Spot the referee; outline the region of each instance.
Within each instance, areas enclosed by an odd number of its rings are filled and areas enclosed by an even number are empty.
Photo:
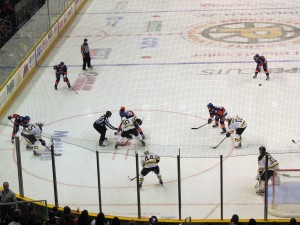
[[[106,112],[106,113],[97,120],[95,121],[93,125],[96,130],[100,133],[99,146],[106,146],[102,143],[104,142],[107,128],[106,127],[107,125],[110,129],[115,130],[117,130],[117,128],[116,128],[109,123],[108,118],[111,117],[112,113],[109,111]]]
[[[89,46],[87,42],[89,40],[85,39],[84,38],[84,42],[81,46],[81,52],[83,59],[83,64],[82,69],[85,70],[86,70],[86,66],[87,64],[88,68],[92,68],[91,63],[90,53],[89,50]]]

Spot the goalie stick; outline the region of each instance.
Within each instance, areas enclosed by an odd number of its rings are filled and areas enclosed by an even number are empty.
[[[194,127],[190,129],[199,129],[203,127],[204,126],[208,125],[210,123],[206,123],[198,127],[194,128]],[[214,121],[214,120],[215,119],[211,120]]]

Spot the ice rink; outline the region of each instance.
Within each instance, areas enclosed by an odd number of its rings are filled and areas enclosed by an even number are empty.
[[[136,182],[127,178],[135,176],[135,151],[140,155],[147,149],[161,156],[160,167],[165,186],[160,186],[154,174],[146,175],[141,192],[142,217],[156,215],[160,218],[178,218],[177,156],[180,151],[181,161],[182,195],[182,218],[220,219],[220,155],[224,156],[224,218],[229,218],[235,213],[244,219],[264,217],[263,198],[255,193],[254,187],[256,182],[258,149],[262,144],[279,161],[281,169],[299,169],[300,145],[291,142],[300,140],[300,95],[299,91],[300,81],[299,63],[300,25],[299,21],[300,5],[299,1],[267,0],[263,2],[256,0],[231,1],[165,0],[89,0],[54,46],[20,94],[13,102],[1,119],[2,123],[10,124],[7,116],[14,113],[30,116],[33,123],[39,121],[45,122],[44,133],[47,146],[51,144],[50,136],[55,137],[55,151],[63,155],[56,158],[59,205],[99,212],[95,150],[99,150],[100,158],[103,212],[112,215],[137,217]],[[31,151],[25,150],[26,142],[21,137],[21,145],[25,196],[34,199],[47,199],[50,204],[54,204],[51,163],[49,151],[40,146],[41,157],[34,157]],[[93,122],[108,110],[112,111],[111,123],[117,127],[121,121],[118,113],[121,106],[134,111],[143,121],[142,128],[146,136],[146,148],[134,138],[125,146],[113,149],[117,138],[112,130],[107,131],[106,147],[98,147],[99,134],[93,127]],[[224,141],[217,149],[209,148],[218,144],[225,137],[220,134],[221,128],[212,128],[210,124],[197,130],[190,129],[206,123],[209,116],[206,105],[211,102],[218,106],[224,106],[230,116],[238,115],[249,124],[243,135],[243,149],[234,149],[232,136]],[[15,148],[10,142],[12,128],[1,125],[0,134],[0,182],[8,181],[12,190],[18,193],[18,178]],[[55,76],[53,67],[63,61],[68,67],[68,77],[77,94],[61,81],[56,92],[54,88]],[[267,57],[271,79],[267,82],[263,70],[256,79],[252,79],[256,65],[253,59],[255,53]],[[82,59],[79,48],[86,37],[92,53],[92,69],[82,72]]]

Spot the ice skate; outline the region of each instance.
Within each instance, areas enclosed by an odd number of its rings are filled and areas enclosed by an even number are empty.
[[[220,133],[222,134],[226,134],[226,128],[222,128],[222,131]]]
[[[213,128],[216,128],[220,125],[217,124],[212,125]]]
[[[143,139],[145,139],[145,135],[143,134],[141,135]]]
[[[159,182],[162,186],[163,184],[163,180],[161,179],[159,179]]]
[[[256,73],[253,77],[253,78],[257,78],[257,74]]]
[[[146,145],[145,141],[141,140],[140,141],[144,147]]]
[[[26,146],[27,151],[28,150],[34,149],[33,148],[33,146],[28,144]]]
[[[234,147],[237,149],[242,147],[241,143],[239,143]]]
[[[14,144],[14,138],[12,138],[11,141],[12,144]]]
[[[115,149],[117,149],[120,143],[118,142],[116,142],[115,147]]]
[[[103,141],[99,141],[99,146],[104,147],[105,147],[105,144],[104,146]]]
[[[33,151],[34,156],[38,157],[38,156],[42,155],[36,151]]]
[[[266,79],[267,80],[271,79],[270,78],[267,74]]]
[[[139,183],[139,187],[141,190],[142,186],[142,183]]]

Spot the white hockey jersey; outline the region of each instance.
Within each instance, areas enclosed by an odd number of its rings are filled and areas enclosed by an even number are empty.
[[[141,165],[145,168],[151,168],[157,166],[157,165],[160,160],[160,158],[157,154],[151,153],[147,154],[146,154],[142,156],[141,157]]]
[[[23,129],[22,133],[26,135],[34,135],[37,139],[41,139],[42,129],[37,125],[30,124],[28,127]]]
[[[134,122],[135,122],[134,118],[130,118],[122,117],[121,122],[121,127],[123,131],[127,131],[131,129],[134,129],[135,127]]]
[[[268,155],[268,170],[278,170],[279,168],[279,164],[269,153]],[[266,155],[264,155],[260,160],[260,156],[258,160],[258,170],[259,172],[263,172],[265,170],[266,162]]]
[[[247,127],[247,123],[241,118],[237,116],[235,118],[231,118],[228,122],[228,131],[229,133],[233,133],[236,129],[241,128],[245,128]]]

